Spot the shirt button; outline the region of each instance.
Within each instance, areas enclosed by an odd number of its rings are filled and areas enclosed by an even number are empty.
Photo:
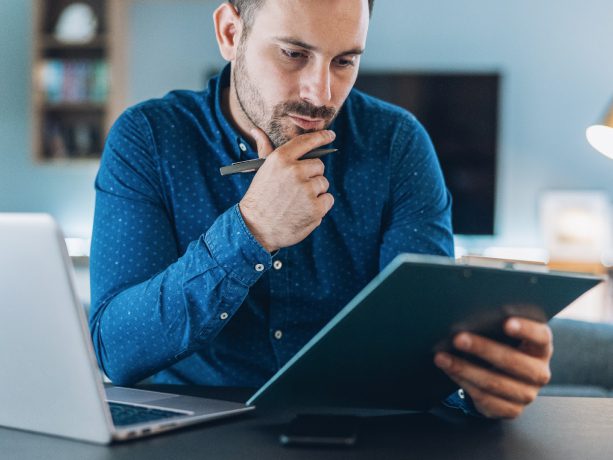
[[[281,269],[283,265],[281,261],[279,260],[275,260],[273,264],[273,266],[275,270],[279,270]]]
[[[246,152],[247,148],[244,143],[240,142],[242,143],[239,143],[239,147],[241,151]]]
[[[459,389],[458,391],[458,395],[462,400],[465,399],[465,393],[463,389]]]
[[[256,267],[254,267],[257,272],[261,272],[265,270],[263,269],[265,268],[263,264],[259,263],[254,266]]]
[[[222,320],[226,320],[228,318],[228,314],[227,312],[223,312],[222,314],[221,312],[220,319]]]
[[[280,340],[282,338],[283,334],[281,330],[276,330],[274,333],[274,335],[275,339]]]

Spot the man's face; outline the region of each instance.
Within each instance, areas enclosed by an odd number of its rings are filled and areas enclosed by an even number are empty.
[[[241,37],[233,69],[233,82],[240,107],[250,121],[266,133],[276,148],[297,135],[326,128],[334,119],[349,93],[357,76],[360,54],[365,46],[369,17],[367,0],[266,0],[261,8],[256,12],[251,27],[246,36]]]

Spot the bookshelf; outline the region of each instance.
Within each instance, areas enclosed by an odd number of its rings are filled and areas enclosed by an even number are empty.
[[[89,39],[69,40],[58,38],[56,32],[58,22],[68,7],[77,3],[76,0],[33,0],[32,100],[33,148],[35,162],[46,162],[96,160],[100,158],[106,136],[111,125],[125,107],[125,85],[126,11],[128,2],[124,0],[78,0],[79,3],[88,5],[96,18],[95,33]]]

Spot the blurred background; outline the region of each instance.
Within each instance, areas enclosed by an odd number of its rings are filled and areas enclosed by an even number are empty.
[[[545,263],[555,268],[607,274],[612,264],[612,234],[613,160],[599,154],[586,142],[585,128],[606,118],[613,98],[613,3],[609,0],[563,0],[496,2],[485,0],[376,0],[357,87],[414,111],[431,134],[454,199],[456,251],[459,256],[481,256]],[[111,122],[128,106],[178,88],[203,89],[209,76],[224,66],[216,45],[211,17],[218,0],[1,0],[0,5],[0,212],[46,212],[52,214],[62,226],[79,273],[79,286],[84,302],[88,302],[87,259],[94,207],[93,184],[104,139]],[[569,315],[596,321],[613,321],[610,283],[592,292]]]

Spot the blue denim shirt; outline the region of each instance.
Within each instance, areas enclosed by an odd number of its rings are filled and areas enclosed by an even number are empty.
[[[222,90],[229,85],[229,65],[201,92],[175,91],[160,99],[147,101],[129,109],[117,120],[108,137],[96,181],[96,203],[91,254],[92,303],[90,324],[95,352],[103,370],[115,384],[131,384],[149,376],[157,383],[258,387],[266,381],[400,252],[454,255],[450,215],[451,203],[431,141],[421,124],[409,112],[353,90],[331,127],[338,134],[331,146],[340,150],[323,158],[335,205],[318,228],[302,242],[271,255],[253,237],[242,218],[237,205],[251,183],[253,173],[221,177],[219,167],[258,156],[254,150],[225,117],[221,109]]]

